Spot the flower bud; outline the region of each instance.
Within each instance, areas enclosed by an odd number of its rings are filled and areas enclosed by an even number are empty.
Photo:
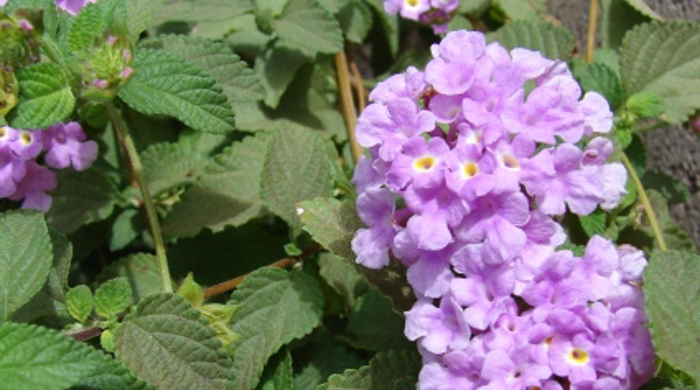
[[[133,58],[133,48],[130,42],[125,38],[113,36],[109,36],[100,40],[93,49],[88,52],[83,63],[82,79],[84,87],[81,96],[89,101],[104,102],[111,100],[118,93],[119,87],[125,85],[135,72],[131,65]]]
[[[19,89],[17,80],[14,73],[0,69],[0,117],[4,117],[11,110],[16,106],[18,98]]]
[[[0,13],[0,67],[7,71],[11,71],[35,62],[39,61],[39,41],[34,37],[35,33],[33,26],[26,18],[16,18]]]
[[[626,103],[627,109],[639,119],[646,119],[657,118],[663,114],[665,108],[664,103],[660,96],[652,92],[642,91],[631,96]]]

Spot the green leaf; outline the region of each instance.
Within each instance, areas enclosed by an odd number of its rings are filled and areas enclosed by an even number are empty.
[[[501,8],[510,20],[530,20],[534,21],[541,20],[547,13],[547,9],[546,2],[543,0],[526,1],[516,0],[497,0],[493,3]]]
[[[642,184],[645,189],[653,189],[659,192],[669,204],[677,204],[686,202],[690,197],[690,190],[684,183],[673,178],[662,172],[647,170],[641,178]]]
[[[700,308],[697,297],[700,292],[700,287],[697,282],[700,277],[700,256],[676,251],[667,251],[662,253],[656,253],[651,259],[644,273],[644,291],[646,298],[646,312],[649,318],[649,326],[655,350],[659,357],[672,366],[689,374],[696,382],[700,382],[700,356],[697,352],[700,348],[700,341],[697,337],[700,332]]]
[[[101,359],[98,366],[92,374],[84,377],[75,385],[68,390],[155,390],[153,387],[140,380],[119,361],[115,359],[110,355],[99,353]]]
[[[280,99],[293,79],[297,71],[307,60],[306,58],[300,51],[275,44],[269,47],[260,53],[256,59],[254,68],[263,83],[266,94],[264,101],[267,106],[274,108],[278,106]]]
[[[351,308],[347,326],[343,335],[354,348],[376,351],[384,351],[413,348],[412,344],[406,338],[403,333],[405,322],[402,315],[394,311],[391,299],[385,296],[376,287],[359,298]]]
[[[370,289],[370,285],[366,278],[358,272],[355,266],[348,260],[329,253],[324,253],[319,256],[320,275],[328,284],[334,290],[343,297],[348,307],[353,306],[358,298]]]
[[[642,91],[636,93],[628,98],[625,104],[630,113],[641,119],[654,119],[659,117],[664,113],[665,109],[664,102],[659,95],[653,92],[646,91]]]
[[[157,263],[157,259],[154,255],[145,253],[136,253],[120,259],[116,262],[112,263],[99,274],[96,279],[96,283],[103,283],[108,280],[118,277],[124,277],[128,282],[135,302],[139,302],[147,296],[161,291],[163,287],[162,281]]]
[[[355,255],[351,248],[351,242],[355,233],[362,225],[355,209],[354,202],[347,200],[342,202],[333,198],[318,198],[313,200],[301,202],[298,206],[298,213],[304,229],[320,244],[337,255],[350,261],[354,261]]]
[[[97,288],[94,295],[95,309],[96,313],[101,316],[108,319],[114,318],[121,313],[132,304],[132,293],[130,284],[125,277],[117,277],[102,284]]]
[[[677,250],[683,250],[695,253],[696,249],[694,242],[682,228],[672,220],[666,199],[658,191],[651,189],[647,189],[647,196],[656,215],[658,223],[665,240],[668,249]],[[640,228],[647,236],[651,238],[655,237],[644,211],[640,208],[641,217],[642,223]],[[658,248],[656,240],[652,239],[648,247],[648,252]]]
[[[115,353],[133,372],[159,388],[176,390],[181,389],[235,389],[235,384],[230,360],[222,349],[215,332],[192,306],[181,297],[171,294],[157,294],[146,297],[115,331]]]
[[[79,285],[72,288],[66,293],[66,304],[68,312],[72,317],[81,323],[84,323],[93,311],[94,303],[92,292],[88,286],[84,285]]]
[[[349,0],[337,13],[337,18],[344,33],[346,40],[354,43],[361,44],[369,32],[372,26],[372,14],[368,6],[359,0]]]
[[[109,22],[108,18],[103,14],[103,7],[97,4],[88,4],[83,7],[75,18],[71,21],[67,35],[67,39],[68,47],[72,53],[85,51],[91,48],[95,43],[96,38],[102,35],[104,31],[107,27]]]
[[[297,203],[319,197],[330,197],[332,190],[332,168],[327,156],[325,143],[315,132],[301,127],[289,127],[279,129],[274,133],[268,145],[262,176],[261,189],[260,195],[266,207],[281,218],[291,226],[294,232],[299,233],[301,226],[297,213]]]
[[[42,289],[49,274],[52,263],[52,248],[49,233],[43,215],[37,212],[16,211],[0,214],[0,321],[6,319],[16,310],[26,303]]]
[[[615,71],[605,65],[598,63],[585,64],[585,62],[574,61],[572,69],[574,75],[577,79],[586,93],[591,91],[600,93],[606,98],[613,109],[619,105],[622,101],[622,89],[621,82]]]
[[[228,47],[219,42],[194,37],[178,36],[171,35],[162,39],[163,49],[185,59],[199,68],[217,81],[230,101],[257,101],[265,98],[265,90],[258,75]]]
[[[603,235],[606,230],[606,213],[599,208],[598,207],[595,211],[588,215],[579,217],[579,220],[584,231],[589,237],[596,235]]]
[[[198,22],[221,22],[232,19],[245,13],[252,12],[253,9],[252,0],[166,0],[164,5],[159,11],[151,25],[155,25],[169,21]]]
[[[545,58],[568,60],[571,58],[575,45],[575,40],[572,34],[564,28],[547,23],[533,23],[517,21],[507,25],[492,33],[487,34],[487,38],[489,42],[499,41],[506,49],[513,49],[517,47],[522,47],[534,50],[540,51]]]
[[[677,124],[683,122],[700,107],[700,26],[694,23],[655,23],[639,25],[626,35],[621,50],[620,69],[625,92],[628,97],[642,91],[652,92],[661,97],[665,104],[666,110],[663,118],[670,123]]]
[[[314,0],[295,0],[287,3],[278,19],[273,21],[273,27],[280,40],[280,44],[293,49],[297,49],[309,57],[313,57],[317,53],[332,54],[343,50],[343,35],[339,24],[334,17]]]
[[[342,374],[336,374],[331,376],[326,384],[317,387],[317,390],[341,390],[345,389],[380,390],[393,390],[396,383],[407,377],[412,376],[416,378],[420,369],[420,357],[414,352],[403,351],[401,352],[391,351],[386,353],[380,352],[370,361],[369,365],[355,370],[348,370]],[[418,382],[414,378],[413,383]]]
[[[618,51],[626,33],[636,25],[647,22],[648,18],[632,7],[624,0],[600,0],[600,35],[602,47],[608,48],[614,51]]]
[[[321,328],[314,332],[309,343],[298,349],[294,350],[295,365],[301,368],[295,375],[294,382],[296,390],[313,390],[320,384],[325,382],[330,375],[342,372],[347,369],[357,368],[367,364],[367,360],[361,358],[359,353],[349,350],[344,344],[340,344],[336,336],[332,334],[326,328]]]
[[[105,219],[111,214],[118,195],[106,176],[93,169],[82,172],[77,172],[70,170],[58,172],[58,187],[51,194],[53,198],[52,207],[46,215],[49,225],[66,234],[74,232],[82,225]]]
[[[626,3],[638,11],[645,16],[657,20],[662,20],[661,16],[654,11],[644,0],[625,0]]]
[[[172,143],[158,143],[150,146],[143,152],[141,157],[144,170],[144,174],[150,193],[155,195],[175,187],[191,184],[195,182],[196,178],[203,170],[207,160],[202,154],[184,145]]]
[[[147,29],[153,19],[157,17],[159,13],[163,10],[163,6],[168,0],[126,0],[127,23],[127,27],[130,34],[130,39],[133,43],[137,41],[141,33]]]
[[[142,49],[137,52],[133,66],[137,74],[127,85],[120,89],[119,96],[132,108],[145,114],[160,114],[174,117],[196,130],[217,133],[232,131],[235,123],[234,115],[226,96],[215,80],[193,65],[163,50]]]
[[[113,252],[123,249],[136,239],[142,231],[146,229],[143,217],[137,209],[130,209],[132,208],[124,210],[118,215],[113,224],[109,243],[109,249]]]
[[[19,103],[12,112],[10,123],[14,128],[27,129],[33,129],[44,128],[62,121],[70,115],[75,105],[75,99],[72,93],[67,79],[61,68],[53,63],[45,62],[21,68],[16,74],[19,84]]]
[[[469,30],[473,30],[473,26],[469,20],[460,14],[456,14],[450,21],[448,24],[448,31]]]
[[[388,15],[384,9],[382,0],[365,0],[374,10],[374,13],[380,21],[388,47],[392,59],[396,57],[399,51],[400,36],[399,25],[399,15]]]
[[[229,304],[242,306],[234,315],[232,330],[241,337],[228,348],[233,354],[237,385],[237,390],[246,390],[254,388],[258,383],[266,362],[272,355],[284,345],[309,333],[319,325],[323,310],[323,295],[316,281],[311,277],[299,271],[287,271],[271,268],[262,268],[250,274],[232,295]]]
[[[188,237],[196,235],[206,227],[218,232],[228,225],[237,226],[241,225],[261,212],[262,204],[259,194],[261,177],[265,155],[270,137],[264,133],[259,133],[252,137],[247,137],[243,141],[235,143],[213,158],[196,184],[188,189],[163,222],[163,231],[166,236]]]
[[[292,363],[292,358],[288,350],[285,349],[271,358],[266,366],[261,380],[256,390],[295,390]]]
[[[3,388],[15,390],[61,390],[78,383],[84,378],[92,374],[97,368],[100,363],[101,353],[84,343],[80,343],[49,329],[32,325],[5,322],[0,324],[0,376]]]

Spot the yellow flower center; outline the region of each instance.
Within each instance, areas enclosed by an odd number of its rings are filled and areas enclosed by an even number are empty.
[[[584,364],[588,362],[589,360],[589,356],[587,352],[583,350],[578,348],[573,348],[570,352],[568,357],[571,362],[577,364]]]
[[[520,169],[520,165],[518,160],[512,155],[508,154],[504,154],[501,158],[502,163],[504,167],[510,170],[517,171]]]
[[[415,7],[419,4],[419,0],[405,0],[405,4],[410,7]]]
[[[20,136],[20,141],[26,146],[32,145],[33,139],[32,135],[28,132],[22,132],[22,134]]]
[[[3,138],[7,136],[8,132],[6,127],[0,127],[0,138]]]
[[[463,165],[463,174],[466,179],[470,179],[477,175],[479,173],[479,169],[477,164],[472,162],[469,162]]]
[[[413,161],[413,166],[415,170],[421,172],[425,172],[430,170],[434,167],[436,163],[436,159],[434,157],[430,156],[424,156],[417,159]]]

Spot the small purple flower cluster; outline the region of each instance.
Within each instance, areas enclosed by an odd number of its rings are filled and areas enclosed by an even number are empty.
[[[384,8],[387,13],[393,15],[398,13],[404,18],[418,21],[423,24],[432,26],[435,34],[444,34],[448,32],[447,24],[452,18],[459,5],[459,0],[384,0]]]
[[[408,279],[418,299],[406,316],[405,336],[417,342],[425,363],[419,378],[420,390],[490,389],[635,389],[654,373],[654,354],[646,324],[640,278],[646,263],[642,252],[631,247],[618,247],[598,236],[591,239],[582,258],[569,251],[555,249],[567,240],[563,228],[551,217],[569,211],[584,216],[598,208],[613,209],[625,193],[626,171],[620,163],[605,163],[614,148],[610,140],[596,135],[612,130],[612,114],[604,97],[590,91],[584,95],[565,63],[546,59],[538,52],[518,48],[509,52],[497,43],[487,45],[481,32],[452,32],[432,48],[433,57],[423,73],[412,67],[406,73],[390,77],[370,93],[372,102],[361,115],[357,127],[357,140],[372,156],[359,161],[353,181],[358,191],[357,211],[367,227],[358,231],[352,243],[358,263],[377,269],[389,264],[390,254],[408,267]]]
[[[86,141],[86,136],[78,122],[71,122],[67,124],[60,123],[41,131],[33,131],[17,130],[7,126],[0,128],[0,198],[7,198],[17,201],[24,199],[22,208],[32,208],[47,212],[51,205],[53,199],[46,193],[55,189],[57,185],[55,173],[36,162],[36,159],[42,151],[46,152],[44,156],[44,162],[50,167],[57,169],[63,169],[72,165],[75,170],[82,171],[90,167],[97,157],[98,147],[95,141]]]

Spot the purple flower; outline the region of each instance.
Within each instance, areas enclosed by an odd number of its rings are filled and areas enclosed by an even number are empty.
[[[23,161],[33,160],[41,152],[43,147],[42,140],[42,132],[38,131],[27,131],[23,130],[21,131],[17,131],[16,138],[10,141],[8,145],[10,149],[17,158]]]
[[[25,198],[21,208],[31,208],[47,212],[51,206],[52,200],[51,196],[46,193],[55,189],[57,185],[56,177],[53,172],[39,165],[33,161],[26,161],[26,173],[22,181],[18,182],[16,192],[10,196],[10,200],[20,200]]]
[[[448,295],[441,299],[439,308],[435,307],[429,299],[422,299],[417,301],[409,312],[405,312],[406,320],[406,326],[405,333],[407,338],[412,341],[419,340],[420,344],[428,351],[434,354],[443,354],[451,350],[458,350],[466,348],[469,344],[471,333],[468,326],[464,320],[461,307]]]
[[[58,124],[51,127],[44,132],[44,149],[47,151],[45,159],[47,164],[51,167],[59,169],[67,168],[71,164],[76,171],[82,171],[90,167],[97,157],[98,153],[98,147],[95,141],[86,141],[86,136],[81,127],[77,122],[71,122],[67,124]]]
[[[82,8],[88,4],[97,2],[97,0],[56,0],[56,5],[60,8],[66,11],[72,15],[77,15]]]
[[[423,137],[417,136],[407,141],[403,146],[402,152],[395,157],[390,168],[387,172],[386,177],[386,181],[389,188],[396,192],[404,191],[409,184],[416,189],[425,190],[437,188],[442,184],[444,176],[444,169],[443,156],[449,152],[449,148],[445,142],[439,138],[433,138],[426,143]]]
[[[407,98],[416,101],[420,94],[424,92],[428,87],[424,79],[424,74],[412,66],[407,68],[404,74],[393,75],[373,89],[369,96],[369,100],[386,104],[391,101],[401,98]]]
[[[353,249],[357,255],[356,262],[370,268],[376,269],[381,268],[389,264],[388,251],[396,233],[393,220],[395,208],[395,201],[391,193],[385,189],[373,189],[358,195],[357,204],[360,218],[369,228],[359,230],[352,242]]]
[[[456,95],[464,93],[471,87],[477,73],[478,61],[483,55],[486,46],[484,35],[476,32],[456,31],[446,36],[439,44],[433,45],[431,49],[434,59],[427,64],[425,74],[426,81],[432,85],[437,92],[448,95]]]
[[[504,390],[534,388],[540,387],[541,382],[551,376],[552,372],[547,365],[540,365],[529,360],[525,350],[517,350],[510,354],[502,350],[492,350],[486,355],[482,369],[481,376],[490,383],[486,386],[480,388],[484,390]]]

